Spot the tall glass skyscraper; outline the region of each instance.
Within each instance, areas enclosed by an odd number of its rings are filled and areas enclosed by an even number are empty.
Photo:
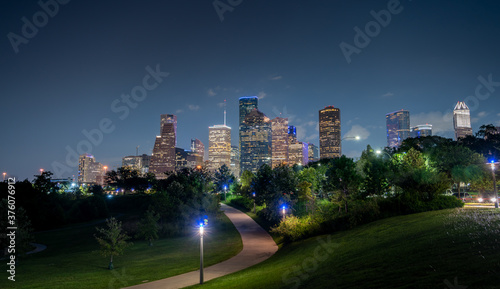
[[[467,105],[463,102],[459,101],[456,105],[453,112],[453,119],[455,134],[455,140],[465,137],[472,134],[471,122],[470,117],[470,111]]]
[[[341,156],[341,128],[340,109],[333,106],[328,106],[323,109],[319,111],[319,127],[320,149],[320,155],[321,159],[328,158],[335,158]]]
[[[256,109],[249,112],[246,116],[240,128],[240,141],[241,151],[240,166],[242,172],[246,170],[256,173],[263,164],[272,165],[271,156],[272,158],[272,128],[270,119],[263,113]]]
[[[249,113],[253,110],[258,108],[258,97],[256,96],[249,96],[247,97],[240,97],[239,100],[239,125],[241,129],[241,127],[246,116]]]
[[[404,140],[410,137],[410,115],[409,111],[401,109],[401,110],[393,112],[386,114],[387,143],[387,147],[396,148],[400,146]]]
[[[282,164],[288,164],[289,160],[289,151],[288,130],[289,126],[288,125],[288,118],[277,117],[271,120],[272,126],[272,168],[276,167]]]
[[[176,145],[176,141],[177,119],[175,115],[167,114],[163,114],[161,117],[161,127],[160,136],[157,136],[155,142],[149,170],[152,173],[154,173],[157,179],[162,179],[166,178],[165,172],[174,171],[176,163],[176,153],[175,149]]]
[[[429,136],[432,136],[432,125],[428,124],[424,124],[426,125],[418,125],[414,127],[411,128],[411,137],[413,138],[417,138]]]
[[[208,154],[209,164],[209,170],[216,170],[220,168],[224,163],[229,169],[231,164],[231,128],[225,125],[216,125],[209,127],[209,150]]]

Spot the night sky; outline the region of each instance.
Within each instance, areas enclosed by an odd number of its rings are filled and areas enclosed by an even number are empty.
[[[234,146],[238,143],[238,97],[259,95],[259,109],[272,119],[277,116],[288,117],[290,124],[296,125],[299,140],[318,144],[318,111],[328,105],[341,108],[342,136],[361,135],[361,141],[343,141],[343,154],[357,158],[368,143],[378,149],[386,145],[385,114],[403,108],[410,111],[411,126],[428,123],[434,126],[434,135],[453,137],[452,119],[448,116],[458,100],[468,100],[475,132],[482,123],[500,125],[500,3],[496,1],[425,1],[421,0],[383,1],[309,1],[220,0],[217,4],[224,12],[217,13],[212,1],[81,1],[75,0],[50,7],[52,16],[44,18],[45,12],[37,2],[8,0],[1,3],[0,84],[2,133],[0,148],[0,171],[21,179],[31,178],[41,169],[56,171],[54,164],[61,164],[55,177],[68,177],[76,173],[76,167],[67,162],[68,148],[74,150],[87,139],[82,132],[99,129],[100,123],[106,128],[101,141],[91,145],[91,152],[98,161],[112,168],[121,165],[121,158],[136,152],[151,154],[155,138],[160,133],[160,114],[176,114],[178,122],[178,147],[189,148],[191,138],[199,138],[208,149],[208,126],[223,123],[223,101],[227,98],[227,115]],[[355,27],[363,31],[368,23],[372,38],[357,41],[361,48],[354,47]],[[374,23],[373,11],[389,10],[393,11],[384,26]],[[342,41],[361,52],[351,54],[349,64],[340,47]],[[121,97],[133,93],[142,100],[129,100],[130,108]],[[28,29],[22,17],[33,24],[34,15],[38,31]],[[490,86],[477,88],[482,78]],[[154,70],[154,77],[142,80]]]

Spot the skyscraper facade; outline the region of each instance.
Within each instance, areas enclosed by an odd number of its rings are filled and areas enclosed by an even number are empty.
[[[175,150],[176,144],[177,117],[175,115],[167,114],[163,114],[161,117],[161,125],[160,136],[157,136],[155,142],[151,159],[150,170],[151,173],[155,174],[157,179],[162,179],[166,178],[165,172],[170,172],[175,170],[176,160],[176,154]]]
[[[255,109],[258,109],[258,97],[256,96],[249,96],[247,97],[240,97],[239,100],[239,126],[241,127],[245,119],[246,115]]]
[[[319,111],[319,128],[320,150],[320,156],[322,159],[327,158],[335,158],[341,156],[341,126],[340,109],[333,106],[328,106],[323,109]]]
[[[271,120],[272,134],[272,168],[279,166],[281,164],[288,164],[289,153],[288,130],[288,119],[286,118],[277,117]]]
[[[297,143],[290,144],[289,147],[290,152],[289,155],[289,164],[293,166],[294,165],[300,165],[304,166],[308,164],[309,160],[309,155],[308,144],[304,142],[295,142]]]
[[[256,173],[263,164],[272,165],[271,156],[272,158],[272,128],[270,119],[263,113],[256,109],[255,109],[246,115],[240,130],[240,139],[241,153],[240,164],[242,172],[246,170]]]
[[[293,144],[297,142],[297,133],[296,128],[297,127],[289,125],[291,126],[288,126],[288,142],[289,144]]]
[[[428,124],[424,124],[426,125],[418,125],[414,127],[411,127],[411,137],[413,138],[417,138],[429,136],[432,136],[432,125]]]
[[[309,162],[314,162],[319,160],[319,150],[317,146],[311,143],[308,143],[308,156]]]
[[[98,162],[96,162],[94,156],[89,154],[84,154],[79,156],[78,173],[78,178],[77,176],[78,183],[83,184],[102,184],[103,179],[104,175],[103,165]]]
[[[395,148],[399,147],[404,140],[410,137],[410,114],[408,110],[401,110],[397,111],[386,114],[387,145],[388,147]]]
[[[191,150],[193,155],[197,157],[197,165],[203,165],[205,151],[205,147],[203,143],[198,139],[191,139]]]
[[[136,170],[143,174],[148,173],[151,159],[151,156],[150,156],[146,154],[142,154],[144,155],[136,156],[127,156],[122,158],[122,167],[128,167],[131,169]]]
[[[453,112],[453,119],[455,135],[455,140],[458,140],[459,138],[463,138],[469,135],[472,135],[472,132],[470,116],[470,111],[467,105],[463,102],[459,101],[456,105]]]
[[[208,151],[209,169],[212,170],[216,170],[220,168],[224,163],[229,169],[231,162],[231,128],[225,125],[215,125],[210,127],[209,128],[209,153]]]
[[[238,146],[231,146],[231,160],[230,169],[233,175],[238,178],[241,174],[240,165],[240,151]]]

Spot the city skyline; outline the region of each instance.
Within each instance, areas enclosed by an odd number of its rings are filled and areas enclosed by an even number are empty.
[[[463,3],[452,1],[399,1],[398,12],[391,15],[390,23],[379,25],[379,33],[365,32],[366,25],[376,20],[373,14],[388,8],[388,1],[327,2],[320,5],[298,1],[282,3],[259,1],[244,1],[221,19],[211,3],[178,2],[172,3],[145,0],[140,2],[128,1],[110,2],[96,6],[89,2],[71,2],[59,5],[59,11],[27,38],[23,33],[23,17],[33,24],[33,16],[44,12],[38,1],[9,2],[1,12],[3,40],[0,44],[2,112],[0,119],[5,131],[0,152],[0,170],[20,179],[33,178],[40,168],[54,172],[54,163],[63,177],[77,174],[78,148],[91,147],[90,153],[112,170],[120,165],[122,157],[135,154],[138,145],[140,154],[151,154],[158,131],[157,120],[159,115],[169,113],[178,116],[178,147],[189,149],[191,138],[198,138],[208,146],[208,126],[222,123],[223,100],[227,98],[227,125],[232,127],[233,146],[238,138],[238,96],[259,95],[259,109],[271,119],[278,117],[288,118],[290,125],[297,126],[298,140],[319,145],[317,110],[331,104],[342,109],[342,137],[360,135],[359,141],[345,139],[341,153],[356,158],[368,144],[375,148],[383,148],[386,144],[384,113],[404,108],[411,112],[411,125],[432,124],[433,134],[453,139],[453,105],[464,100],[470,109],[472,131],[476,132],[481,124],[500,125],[500,65],[500,40],[493,37],[498,29],[499,2],[486,0]],[[27,39],[15,49],[8,36],[14,34]],[[353,46],[356,51],[346,57],[341,47]]]

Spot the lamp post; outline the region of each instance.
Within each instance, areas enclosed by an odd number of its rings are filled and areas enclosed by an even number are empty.
[[[252,193],[253,197],[253,213],[256,214],[256,206],[255,199],[256,193],[254,192]]]
[[[203,224],[200,224],[199,230],[200,236],[200,284],[203,284],[204,278],[203,273],[203,237],[204,231]]]
[[[103,184],[102,183],[103,187],[104,187],[106,183],[105,180],[108,167],[106,166],[104,166],[103,169],[104,169],[104,173],[102,182]]]
[[[496,183],[495,168],[495,164],[497,164],[500,162],[495,162],[493,159],[490,163],[491,168],[492,172],[493,180],[494,193],[495,199],[495,208],[499,208],[498,196],[498,192]]]
[[[3,172],[3,181],[5,181],[6,173],[7,172]]]
[[[283,219],[284,222],[286,214],[286,209],[285,205],[283,205],[282,209]]]
[[[227,197],[226,193],[227,189],[227,185],[225,185],[223,186],[224,192],[224,197],[225,195],[224,200],[225,201],[227,201]]]
[[[42,167],[39,171],[40,171],[40,174],[41,176],[44,170]]]

